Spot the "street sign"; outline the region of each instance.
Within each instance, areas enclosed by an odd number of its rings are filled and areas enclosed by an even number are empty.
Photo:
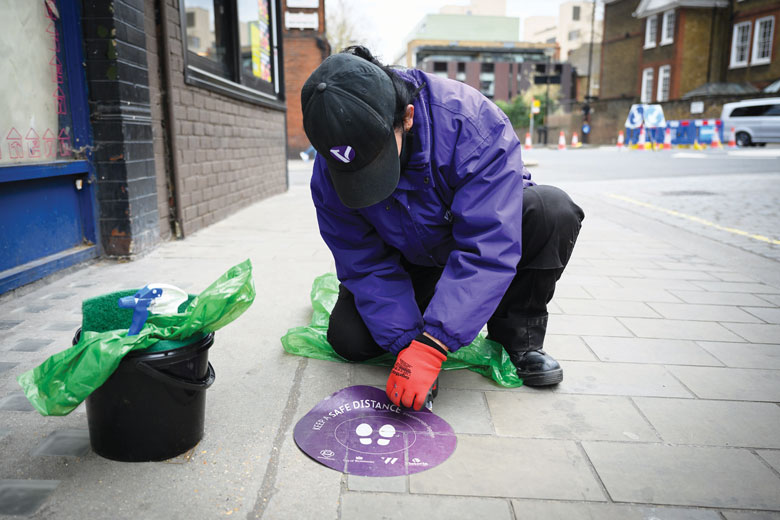
[[[531,108],[532,114],[539,114],[540,112],[540,100],[533,99],[532,103],[532,107]]]
[[[582,126],[582,133],[585,134],[589,134],[589,133],[591,129],[590,125],[586,123],[585,122]]]

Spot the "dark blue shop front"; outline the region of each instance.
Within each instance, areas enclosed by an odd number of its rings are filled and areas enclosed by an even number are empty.
[[[92,152],[80,22],[79,2],[43,0],[34,2],[12,1],[4,7],[0,26],[3,36],[0,46],[0,59],[3,63],[3,87],[0,91],[0,294],[56,271],[98,255],[98,235],[96,231],[95,176],[91,161]]]

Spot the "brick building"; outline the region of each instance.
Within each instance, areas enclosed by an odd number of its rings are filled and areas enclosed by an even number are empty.
[[[287,107],[287,122],[288,156],[297,157],[300,152],[308,148],[310,144],[303,129],[302,112],[300,102],[300,91],[307,78],[331,52],[330,46],[326,38],[325,11],[324,0],[284,0],[284,26],[283,30],[284,54],[285,88]]]
[[[129,256],[145,253],[162,240],[186,236],[255,201],[286,190],[285,104],[280,0],[97,0],[32,2],[12,0],[4,8],[6,42],[25,40],[24,53],[0,45],[6,70],[17,71],[0,97],[0,130],[6,139],[0,149],[0,294],[77,262],[102,255]]]
[[[729,88],[728,84],[749,84],[757,91],[780,77],[780,61],[777,57],[780,47],[776,27],[780,12],[780,4],[775,0],[605,0],[604,29],[601,71],[602,78],[600,95],[601,99],[634,98],[643,102],[663,102],[693,95],[704,85],[719,85],[709,90],[726,93],[738,93],[739,86]]]
[[[407,38],[404,54],[397,60],[408,66],[463,82],[479,90],[489,99],[507,101],[524,92],[534,84],[537,76],[549,74],[554,82],[561,85],[562,104],[570,102],[573,96],[573,76],[571,67],[567,64],[561,64],[554,60],[557,50],[555,43],[531,43],[518,41],[519,19],[505,16],[487,16],[467,14],[433,14],[424,17]]]

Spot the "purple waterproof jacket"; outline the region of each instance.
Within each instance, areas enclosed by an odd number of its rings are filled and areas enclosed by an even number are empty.
[[[378,345],[396,354],[424,331],[443,342],[452,352],[472,341],[492,315],[514,277],[521,255],[522,189],[532,183],[521,158],[521,145],[507,117],[491,102],[470,86],[415,70],[398,71],[404,79],[416,85],[426,84],[414,103],[413,144],[410,159],[393,194],[385,200],[368,208],[350,209],[343,205],[335,192],[325,160],[318,155],[314,164],[311,188],[321,235],[334,255],[338,279],[353,293],[358,311]],[[413,264],[444,268],[431,302],[422,316],[416,303],[410,278],[399,262],[400,254]]]

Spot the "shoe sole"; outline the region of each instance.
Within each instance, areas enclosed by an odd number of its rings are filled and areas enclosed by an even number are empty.
[[[540,373],[528,373],[524,375],[523,373],[518,371],[518,376],[522,379],[525,386],[530,386],[534,387],[539,386],[549,386],[559,384],[563,379],[563,372],[561,368]]]

